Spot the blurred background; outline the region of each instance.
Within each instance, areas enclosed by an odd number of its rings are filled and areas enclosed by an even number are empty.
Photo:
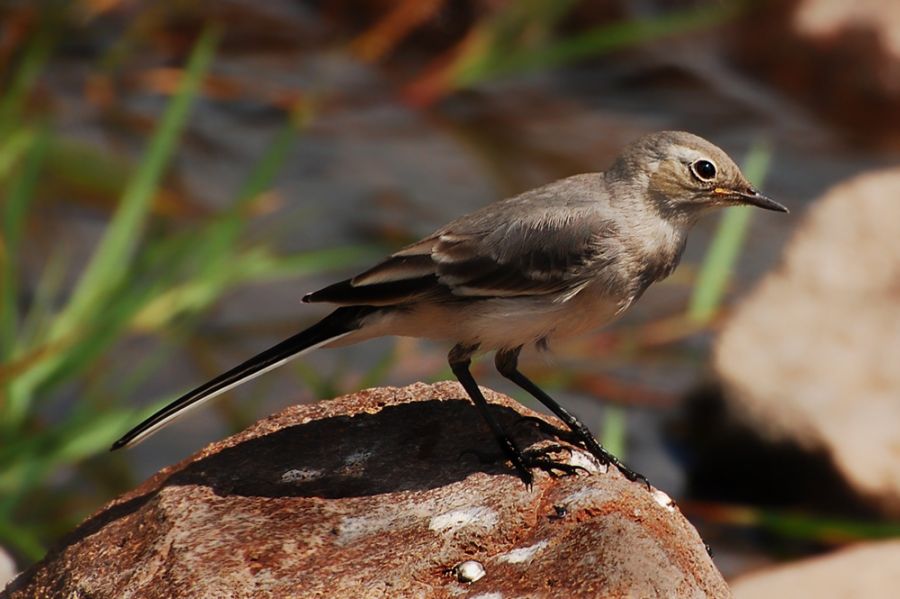
[[[567,175],[604,169],[627,141],[654,129],[688,129],[725,148],[766,193],[792,208],[789,216],[734,208],[698,224],[678,272],[651,290],[621,321],[597,334],[558,345],[551,356],[527,354],[522,369],[582,417],[608,447],[675,499],[712,548],[718,566],[742,596],[777,596],[765,578],[771,567],[798,577],[822,559],[851,559],[861,545],[899,559],[896,545],[883,540],[900,534],[899,376],[900,194],[900,11],[890,3],[829,1],[481,0],[157,1],[81,0],[70,2],[0,3],[0,541],[10,572],[26,568],[89,513],[161,468],[291,403],[315,401],[366,387],[448,379],[444,347],[404,338],[321,352],[242,387],[128,452],[107,453],[109,443],[162,404],[324,315],[320,307],[300,305],[301,295],[344,276],[467,211]],[[481,382],[536,408],[535,402],[494,375],[489,359],[474,371]]]

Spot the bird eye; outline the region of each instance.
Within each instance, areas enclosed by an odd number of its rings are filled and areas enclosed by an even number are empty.
[[[716,178],[717,171],[716,166],[710,160],[701,159],[693,162],[690,166],[691,171],[694,175],[696,177],[702,181],[711,181]]]

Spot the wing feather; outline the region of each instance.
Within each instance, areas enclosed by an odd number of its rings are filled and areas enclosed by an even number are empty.
[[[565,302],[579,293],[601,271],[621,257],[617,226],[602,216],[597,203],[603,196],[602,178],[586,175],[566,179],[511,199],[493,204],[451,223],[434,234],[396,252],[380,263],[352,278],[307,295],[304,302],[329,302],[345,305],[401,305],[423,300],[448,301],[457,298],[548,296],[554,301]]]

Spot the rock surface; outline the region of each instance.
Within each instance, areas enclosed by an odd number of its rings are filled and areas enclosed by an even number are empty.
[[[900,586],[900,541],[864,544],[821,557],[813,558],[743,576],[732,583],[735,599],[769,599],[777,597],[789,597],[793,599],[843,599],[847,598],[890,599],[897,597],[897,590]]]
[[[900,169],[861,176],[837,186],[814,205],[787,249],[783,265],[764,280],[735,313],[718,339],[714,362],[732,405],[771,437],[793,440],[808,448],[825,449],[841,473],[860,494],[871,499],[889,514],[900,514],[900,361],[900,216]]]
[[[533,489],[527,489],[504,461],[480,461],[476,452],[496,453],[492,439],[458,384],[442,384],[368,390],[318,404],[291,407],[161,472],[90,517],[41,562],[21,576],[8,591],[11,598],[38,597],[144,598],[203,597],[395,597],[730,597],[730,593],[694,529],[662,492],[626,480],[619,472],[598,467],[581,451],[557,451],[557,457],[581,464],[592,473],[558,477],[537,471]],[[520,415],[536,415],[503,395],[487,393],[499,417],[521,443],[547,443],[547,438]]]

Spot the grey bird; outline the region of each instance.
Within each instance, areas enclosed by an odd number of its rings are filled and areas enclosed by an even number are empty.
[[[533,481],[530,467],[548,465],[538,457],[525,455],[495,419],[468,367],[474,354],[494,350],[496,370],[542,402],[570,428],[574,438],[603,464],[613,463],[629,479],[647,481],[606,451],[580,421],[518,370],[518,356],[525,345],[545,348],[552,340],[593,330],[612,321],[637,300],[651,284],[670,275],[680,260],[689,230],[699,217],[715,208],[744,204],[787,213],[787,209],[754,188],[724,151],[700,137],[685,132],[667,131],[643,136],[627,146],[606,172],[575,175],[487,206],[455,220],[425,238],[398,251],[361,274],[304,296],[303,302],[335,304],[338,308],[315,324],[193,390],[158,411],[114,443],[112,450],[136,444],[195,406],[317,347],[336,347],[387,335],[445,340],[453,344],[449,354],[450,367],[492,431],[502,450],[527,486]]]

